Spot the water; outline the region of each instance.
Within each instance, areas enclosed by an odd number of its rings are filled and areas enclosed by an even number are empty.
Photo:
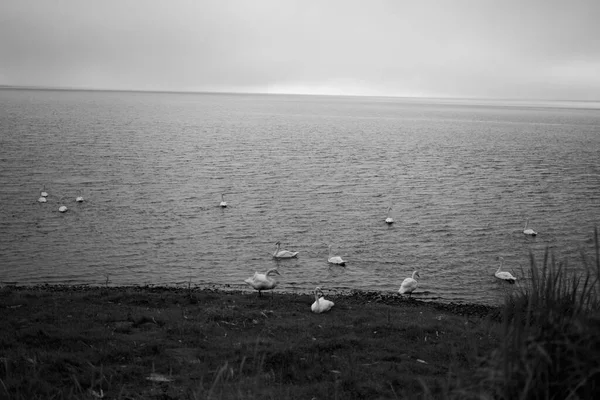
[[[499,256],[506,258],[505,268],[518,276],[529,264],[530,253],[540,260],[548,247],[572,268],[581,268],[580,252],[593,256],[593,231],[600,221],[600,106],[596,103],[524,103],[302,96],[15,90],[0,90],[1,173],[0,282],[65,284],[160,285],[229,285],[233,288],[244,287],[243,280],[255,272],[280,267],[279,291],[307,291],[320,284],[326,290],[362,289],[396,293],[402,280],[418,268],[421,274],[418,298],[490,304],[499,301],[512,287],[494,278]],[[278,240],[285,249],[300,251],[298,259],[276,261],[270,257]],[[328,243],[348,262],[346,268],[327,265]],[[535,239],[521,234],[526,216],[539,234]],[[49,194],[47,204],[36,202],[43,185]],[[383,223],[390,203],[395,224]],[[69,207],[67,214],[57,212],[62,203]],[[218,207],[224,192],[228,208]],[[79,194],[87,200],[81,204],[74,201]]]

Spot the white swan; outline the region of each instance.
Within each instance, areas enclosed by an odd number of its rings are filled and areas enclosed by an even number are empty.
[[[389,206],[387,213],[387,219],[386,217],[385,221],[387,224],[391,224],[395,222],[394,221],[392,217],[390,215],[390,211],[391,213],[392,206]]]
[[[59,210],[59,212],[63,213],[67,211],[68,209],[67,207],[63,205],[64,206],[60,206],[58,210]]]
[[[299,252],[295,252],[286,250],[280,250],[280,241],[276,242],[277,248],[273,254],[274,259],[275,258],[291,258],[296,257]]]
[[[76,197],[76,202],[83,202],[84,200],[85,199],[81,196],[77,196],[79,197]]]
[[[502,268],[504,263],[504,258],[500,256],[500,265],[498,269],[495,273],[495,276],[500,279],[507,281],[510,283],[515,283],[515,282],[517,278],[513,276],[510,272],[505,271],[501,271]]]
[[[256,271],[253,276],[243,281],[248,284],[252,287],[259,292],[259,296],[262,296],[261,291],[264,290],[270,290],[276,287],[278,282],[270,276],[274,274],[281,275],[276,268],[268,270],[265,274],[261,274]]]
[[[42,203],[46,203],[47,201],[46,197],[41,196],[41,197],[38,198],[38,202]]]
[[[41,192],[41,196],[44,197],[48,197],[48,193],[45,190],[45,186],[44,184],[43,189]]]
[[[523,232],[523,233],[527,235],[536,236],[537,234],[537,232],[530,228],[528,228],[529,217],[528,219],[527,217],[525,226]]]
[[[315,301],[311,306],[312,313],[321,313],[329,311],[334,305],[333,302],[324,298],[320,287],[316,287],[314,291]],[[322,295],[319,298],[319,292]]]
[[[224,208],[227,207],[227,203],[224,199],[224,194],[221,194],[222,200],[220,203],[220,207]]]
[[[329,251],[329,255],[328,262],[334,264],[344,266],[346,262],[347,261],[343,260],[340,256],[333,256],[332,253],[332,245],[329,245],[328,247]]]
[[[401,294],[408,294],[410,298],[413,291],[418,287],[418,283],[415,277],[419,277],[420,278],[419,272],[415,270],[412,274],[412,278],[405,278],[401,285],[398,292]]]

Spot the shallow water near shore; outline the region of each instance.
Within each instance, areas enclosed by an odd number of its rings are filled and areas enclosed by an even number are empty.
[[[309,291],[317,285],[339,291],[356,289],[392,292],[417,268],[422,278],[415,297],[428,300],[494,304],[515,287],[494,279],[500,256],[505,257],[505,269],[520,277],[529,266],[529,253],[541,260],[547,247],[574,269],[581,268],[581,252],[593,256],[593,231],[600,219],[600,111],[591,104],[537,104],[307,96],[0,90],[1,170],[0,281],[22,284],[148,285],[224,285],[242,289],[245,277],[277,266],[281,274],[277,291]],[[278,240],[285,249],[300,251],[297,259],[275,261],[270,257]],[[327,245],[347,261],[346,267],[329,266]],[[526,216],[540,235],[531,238],[522,234]],[[43,186],[49,194],[47,204],[37,201]],[[384,223],[390,203],[395,224]],[[229,207],[218,207],[223,192]],[[86,199],[82,204],[74,201],[80,194]],[[57,212],[63,203],[70,211]]]

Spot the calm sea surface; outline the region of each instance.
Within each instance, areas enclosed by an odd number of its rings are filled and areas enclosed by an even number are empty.
[[[277,267],[281,273],[278,291],[307,291],[320,284],[326,290],[361,289],[395,293],[403,279],[417,269],[421,275],[417,298],[490,304],[499,301],[511,287],[493,277],[503,255],[506,269],[521,277],[532,253],[540,261],[547,247],[572,269],[581,269],[581,251],[593,257],[593,231],[600,223],[600,107],[598,103],[531,103],[271,95],[191,94],[25,90],[0,90],[0,282],[24,284],[104,284],[108,278],[111,285],[223,285],[244,289],[243,280],[255,272]],[[297,259],[276,261],[270,257],[278,240],[285,249],[300,251]],[[329,244],[348,262],[346,267],[330,267],[327,262]],[[533,239],[522,234],[526,216],[539,235]],[[49,195],[47,204],[37,203],[44,184]],[[390,203],[395,224],[383,223]],[[218,207],[223,192],[229,208]],[[57,211],[63,203],[70,209],[66,214]],[[87,201],[75,203],[80,194]]]

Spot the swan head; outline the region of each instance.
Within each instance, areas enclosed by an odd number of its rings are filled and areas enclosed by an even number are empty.
[[[413,279],[416,277],[420,278],[420,275],[418,271],[416,269],[413,273],[412,278],[413,276]]]

